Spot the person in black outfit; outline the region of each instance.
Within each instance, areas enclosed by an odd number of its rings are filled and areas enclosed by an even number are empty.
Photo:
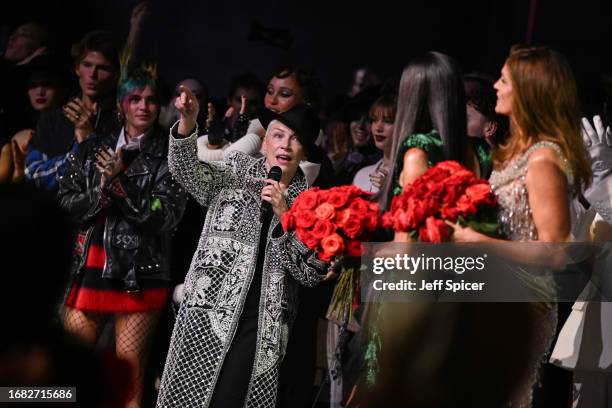
[[[101,135],[109,134],[119,128],[116,111],[115,92],[119,70],[118,53],[118,46],[111,33],[98,31],[88,33],[73,49],[75,72],[79,79],[81,95],[68,102],[64,107],[44,112],[39,119],[35,136],[32,138],[26,159],[26,179],[38,187],[53,192],[57,191],[59,179],[66,169],[68,154],[76,152],[78,145],[94,133]]]
[[[382,156],[381,151],[376,148],[373,142],[369,124],[369,110],[377,95],[377,90],[372,88],[357,95],[347,102],[340,114],[341,119],[349,124],[350,140],[350,147],[346,155],[336,163],[334,163],[337,181],[341,185],[351,185],[357,172],[364,167],[374,164],[380,160]]]

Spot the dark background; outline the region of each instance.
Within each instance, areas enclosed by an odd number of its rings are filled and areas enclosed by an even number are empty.
[[[270,70],[284,61],[315,66],[323,85],[322,90],[324,99],[348,90],[353,70],[363,65],[372,67],[384,77],[399,76],[403,67],[415,54],[432,49],[447,53],[458,59],[465,72],[479,71],[497,75],[512,43],[525,43],[530,7],[535,6],[532,43],[552,45],[568,57],[583,89],[593,89],[602,72],[612,71],[612,25],[610,7],[601,2],[592,0],[568,2],[550,0],[480,1],[449,2],[425,0],[399,1],[382,0],[366,1],[333,0],[306,2],[272,1],[244,1],[151,0],[152,14],[144,37],[147,50],[158,58],[161,73],[169,85],[187,77],[200,78],[207,84],[213,96],[224,98],[231,75],[250,70],[265,80]],[[87,31],[96,28],[110,29],[123,39],[127,35],[131,10],[139,1],[97,1],[50,0],[43,2],[27,1],[4,3],[0,19],[0,45],[2,49],[11,28],[33,18],[47,25],[56,35],[57,50],[64,52]],[[287,29],[293,39],[292,46],[285,50],[259,41],[249,41],[249,33],[254,20],[268,28]]]

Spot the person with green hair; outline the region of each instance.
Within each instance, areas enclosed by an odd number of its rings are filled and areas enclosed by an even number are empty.
[[[117,93],[117,107],[121,129],[115,132],[93,135],[79,145],[76,153],[68,155],[68,168],[60,181],[59,202],[78,225],[72,269],[72,279],[65,302],[64,328],[93,347],[109,317],[114,317],[115,335],[115,348],[117,356],[129,362],[132,369],[128,407],[140,407],[144,369],[153,333],[162,310],[166,305],[169,294],[170,276],[169,250],[170,246],[170,235],[182,217],[186,202],[186,192],[172,179],[167,162],[168,140],[164,131],[157,124],[159,108],[156,65],[143,63],[131,68],[129,52],[123,52]]]

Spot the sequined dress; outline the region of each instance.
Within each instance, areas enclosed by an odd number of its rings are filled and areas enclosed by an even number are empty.
[[[534,241],[538,239],[537,229],[533,220],[526,183],[529,156],[539,148],[551,148],[561,157],[566,169],[568,168],[567,162],[556,142],[542,141],[531,146],[522,156],[506,165],[502,170],[494,170],[491,174],[489,181],[500,205],[498,218],[502,234],[509,240],[519,242]],[[533,303],[537,338],[533,339],[532,349],[526,351],[530,353],[530,375],[525,379],[509,406],[530,407],[532,400],[532,390],[538,378],[538,372],[541,365],[544,361],[554,338],[557,321],[557,311],[555,305],[540,303]],[[573,185],[573,177],[570,171],[566,170],[568,185]]]

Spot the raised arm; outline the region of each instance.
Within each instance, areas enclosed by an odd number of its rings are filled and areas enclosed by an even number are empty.
[[[168,158],[168,166],[173,178],[177,181],[203,206],[207,206],[212,198],[216,196],[223,186],[233,174],[231,165],[224,162],[202,162],[198,160],[197,149],[197,137],[196,120],[199,110],[198,101],[187,87],[180,86],[181,95],[176,98],[175,105],[180,115],[179,122],[171,128]]]
[[[142,1],[133,8],[130,19],[130,28],[126,42],[126,46],[133,50],[135,52],[139,52],[140,48],[143,30],[144,25],[147,19],[151,14],[149,3],[149,1]]]

